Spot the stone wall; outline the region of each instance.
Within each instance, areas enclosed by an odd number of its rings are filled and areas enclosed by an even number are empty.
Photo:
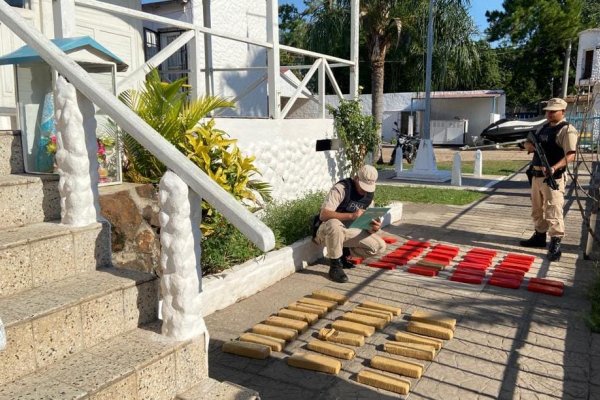
[[[158,219],[158,193],[157,188],[150,184],[140,184],[124,183],[116,186],[107,186],[100,188],[100,203],[102,215],[111,223],[111,238],[113,255],[112,259],[115,266],[149,272],[158,272],[160,265],[160,246],[159,237],[160,227]]]

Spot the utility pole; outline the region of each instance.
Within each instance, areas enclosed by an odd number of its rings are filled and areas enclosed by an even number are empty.
[[[567,97],[568,89],[569,70],[570,64],[570,56],[572,47],[572,43],[569,39],[567,46],[567,48],[565,52],[564,67],[562,93],[562,97],[565,98]]]

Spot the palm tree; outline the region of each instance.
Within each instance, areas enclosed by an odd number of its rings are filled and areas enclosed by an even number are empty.
[[[411,61],[410,65],[417,67],[420,71],[406,71],[413,81],[423,82],[418,76],[424,69],[424,64],[417,59],[422,59],[425,51],[424,45],[429,0],[363,0],[360,7],[361,23],[361,53],[368,58],[371,69],[372,114],[377,122],[381,123],[383,114],[383,98],[385,79],[384,73],[387,56],[391,51],[404,62]],[[466,9],[470,0],[437,0],[435,9],[436,33],[435,56],[443,62],[439,63],[437,81],[459,85],[472,80],[477,73],[479,59],[476,44],[470,37],[477,31]],[[308,32],[308,48],[312,50],[347,58],[349,52],[350,0],[313,0],[308,3],[307,13],[310,17]],[[449,65],[458,70],[450,70]]]
[[[223,98],[207,96],[193,101],[188,101],[188,92],[185,88],[186,77],[170,83],[162,82],[157,69],[153,69],[147,76],[143,89],[138,91],[132,89],[121,93],[119,97],[124,103],[167,140],[186,155],[184,145],[186,135],[196,127],[200,120],[216,109],[224,107],[233,107],[233,103]],[[129,135],[123,133],[123,150],[127,161],[125,174],[132,182],[147,183],[157,183],[166,171],[166,167],[155,157]]]

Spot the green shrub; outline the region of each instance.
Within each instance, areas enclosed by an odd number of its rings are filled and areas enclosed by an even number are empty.
[[[310,224],[314,215],[316,215],[319,211],[325,195],[323,192],[309,192],[303,198],[276,204],[271,204],[266,207],[266,213],[263,219],[266,225],[272,229],[278,242],[285,246],[310,235],[311,233]]]
[[[214,229],[211,235],[203,238],[202,245],[202,267],[204,275],[217,273],[230,267],[244,262],[258,256],[262,253],[232,225],[217,212],[214,216]],[[308,193],[305,197],[295,200],[270,204],[266,207],[263,222],[272,229],[275,235],[277,244],[276,248],[280,248],[291,244],[310,235],[310,223],[313,217],[319,210],[324,197],[324,193]]]
[[[265,201],[270,200],[271,185],[256,179],[260,174],[254,164],[255,157],[245,157],[236,145],[237,140],[229,137],[226,132],[216,128],[214,119],[200,122],[212,111],[225,107],[233,107],[233,103],[223,98],[209,96],[196,100],[189,100],[188,91],[185,87],[186,80],[183,78],[170,83],[161,81],[157,70],[153,69],[147,76],[142,90],[131,89],[121,93],[119,99],[131,109],[225,190],[245,205],[258,206],[256,193]],[[128,134],[123,133],[123,149],[127,163],[124,174],[128,180],[138,183],[158,183],[166,171],[166,167],[153,155]],[[202,202],[203,215],[201,227],[203,236],[211,236],[220,222],[213,207],[204,201]],[[113,129],[119,128],[113,124]]]
[[[335,108],[331,106],[327,106],[328,111],[334,117],[334,125],[336,133],[343,143],[345,155],[350,164],[351,169],[349,175],[353,177],[364,164],[367,154],[376,150],[380,140],[378,129],[379,125],[371,115],[363,115],[361,108],[360,101],[356,99],[354,100],[341,100],[339,107]]]
[[[263,253],[259,249],[254,246],[240,231],[231,224],[219,213],[215,212],[213,216],[214,228],[210,236],[203,237],[202,241],[201,262],[203,275],[214,274],[258,256]]]

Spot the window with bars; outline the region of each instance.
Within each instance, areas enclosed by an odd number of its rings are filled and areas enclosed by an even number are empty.
[[[589,50],[585,52],[584,67],[581,77],[581,79],[590,79],[592,74],[593,59],[594,51],[595,50]]]

